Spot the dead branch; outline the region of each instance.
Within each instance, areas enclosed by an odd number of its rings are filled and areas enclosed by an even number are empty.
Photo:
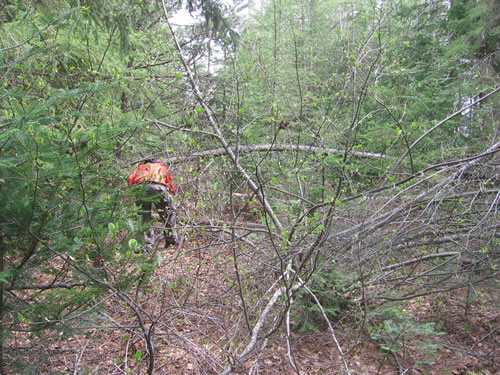
[[[318,154],[343,154],[345,150],[304,145],[287,145],[283,144],[279,145],[273,144],[264,144],[260,145],[239,146],[237,147],[231,146],[227,148],[220,148],[193,153],[189,155],[177,157],[168,157],[163,161],[173,164],[181,163],[209,157],[219,157],[229,155],[229,150],[234,153],[236,152],[240,153],[267,152],[283,152],[287,151],[308,152]],[[350,151],[349,155],[359,158],[378,159],[385,158],[385,155],[375,153],[355,151]],[[152,157],[162,157],[167,155],[167,153],[158,153]],[[136,164],[146,159],[141,159],[133,162],[130,164]]]
[[[90,342],[90,339],[87,340],[87,341],[80,352],[75,361],[73,374],[76,375],[78,374],[78,370],[79,364],[87,347]]]
[[[24,290],[41,289],[39,290],[56,289],[60,288],[67,289],[71,289],[75,287],[83,286],[86,284],[84,283],[71,283],[59,282],[61,283],[57,283],[45,285],[36,284],[32,285],[16,286],[4,286],[4,290],[10,291],[15,290]]]
[[[432,289],[426,288],[426,292],[416,293],[412,292],[407,294],[400,297],[384,296],[386,295],[378,296],[374,296],[369,299],[392,301],[401,301],[410,300],[415,298],[434,294],[445,293],[455,290],[469,287],[464,283],[459,283],[450,286],[446,288],[436,289]],[[485,281],[491,279],[495,279],[500,274],[497,272],[490,275],[485,276],[474,281],[472,284],[480,284]]]
[[[398,167],[411,150],[423,139],[435,130],[450,120],[462,113],[466,110],[476,106],[479,102],[483,101],[500,90],[500,86],[497,86],[496,88],[476,101],[474,101],[469,105],[462,108],[449,116],[435,125],[435,126],[428,130],[423,134],[415,141],[411,145],[395,164],[392,170],[393,174]]]
[[[355,233],[359,236],[366,236],[381,227],[388,224],[413,207],[417,207],[423,203],[424,199],[434,194],[432,202],[436,196],[442,195],[446,187],[458,179],[469,169],[480,163],[483,158],[478,158],[466,163],[453,173],[435,185],[423,191],[410,201],[405,204],[400,205],[389,211],[378,215],[366,221],[331,235],[327,240],[331,241],[336,238],[354,235]],[[422,180],[407,188],[397,194],[402,196],[402,193],[418,186],[427,179]],[[500,142],[498,142],[487,150],[488,154],[494,151],[500,150]],[[446,170],[442,170],[441,174]]]
[[[459,252],[449,252],[445,253],[431,254],[409,260],[395,264],[390,265],[382,268],[381,270],[384,271],[388,271],[394,269],[400,268],[406,266],[416,263],[432,259],[441,258],[451,257],[456,256],[460,254]]]
[[[346,361],[345,356],[339,343],[337,339],[333,328],[330,321],[327,316],[325,311],[322,305],[319,300],[313,292],[305,285],[304,284],[304,288],[312,297],[320,310],[325,321],[328,325],[334,341],[338,350],[344,365],[347,374],[350,375],[350,371]],[[298,279],[302,282],[300,278]]]
[[[296,284],[288,290],[284,287],[277,289],[273,295],[270,299],[267,305],[263,311],[260,315],[259,318],[252,331],[252,335],[250,341],[246,347],[237,359],[237,362],[241,363],[250,353],[254,348],[257,343],[258,337],[261,329],[266,321],[267,317],[271,310],[279,299],[286,293],[290,293],[295,291],[299,289],[302,285],[300,284]],[[231,365],[220,375],[227,375],[231,373],[233,369],[233,365]]]

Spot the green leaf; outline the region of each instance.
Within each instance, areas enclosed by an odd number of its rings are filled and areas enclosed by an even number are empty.
[[[138,243],[136,239],[131,239],[128,241],[128,245],[130,249],[135,250],[137,247]]]
[[[143,352],[139,350],[134,354],[134,360],[135,358],[136,362],[140,361],[143,355]]]

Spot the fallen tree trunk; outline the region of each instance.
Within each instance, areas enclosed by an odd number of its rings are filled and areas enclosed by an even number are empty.
[[[273,152],[296,151],[318,153],[336,154],[345,152],[345,150],[338,149],[317,147],[304,145],[277,145],[265,144],[263,145],[239,146],[238,149],[238,153],[265,152]],[[209,157],[216,157],[228,155],[228,151],[222,147],[220,148],[193,153],[189,155],[176,157],[168,157],[162,160],[162,161],[175,164],[199,159]],[[360,158],[378,159],[385,158],[385,155],[367,152],[354,151],[350,151],[349,154],[355,157]],[[165,157],[165,153],[160,153],[152,156],[158,158]],[[237,147],[228,147],[232,152],[236,152]],[[140,162],[145,159],[141,159],[133,162],[132,164]]]

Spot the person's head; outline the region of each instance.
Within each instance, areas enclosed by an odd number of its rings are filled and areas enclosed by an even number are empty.
[[[142,161],[143,164],[152,163],[156,163],[161,162],[160,160],[153,158],[148,158]]]

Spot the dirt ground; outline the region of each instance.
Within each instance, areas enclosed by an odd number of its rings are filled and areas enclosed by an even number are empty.
[[[222,372],[234,359],[230,353],[240,354],[248,342],[250,335],[241,306],[241,300],[235,277],[230,245],[203,248],[205,240],[199,239],[199,250],[188,252],[176,248],[162,249],[159,253],[163,259],[149,285],[139,291],[138,300],[148,330],[154,322],[154,374],[214,374]],[[493,284],[471,303],[465,316],[466,290],[449,294],[424,297],[410,303],[408,308],[415,320],[422,323],[436,322],[436,330],[445,334],[431,337],[433,344],[439,345],[431,351],[409,341],[396,357],[391,353],[382,349],[380,343],[372,339],[357,313],[347,311],[332,324],[341,347],[351,374],[395,374],[490,375],[500,373],[499,299],[496,290],[499,284]],[[45,360],[43,366],[46,370],[32,372],[47,374],[146,374],[150,360],[133,311],[114,297],[107,300],[109,328],[103,329],[86,329],[85,334],[59,337],[48,336],[39,340],[18,335],[12,346],[25,354],[26,361],[35,364]],[[325,329],[313,332],[292,331],[290,339],[294,359],[300,374],[346,374],[340,354],[329,330]],[[267,340],[265,348],[258,357],[251,355],[246,362],[234,370],[244,374],[297,374],[290,364],[287,354],[287,342],[284,328],[280,329]],[[249,293],[264,286],[250,283],[245,293]],[[253,322],[257,312],[249,309],[249,321]],[[190,248],[196,247],[191,241]]]

